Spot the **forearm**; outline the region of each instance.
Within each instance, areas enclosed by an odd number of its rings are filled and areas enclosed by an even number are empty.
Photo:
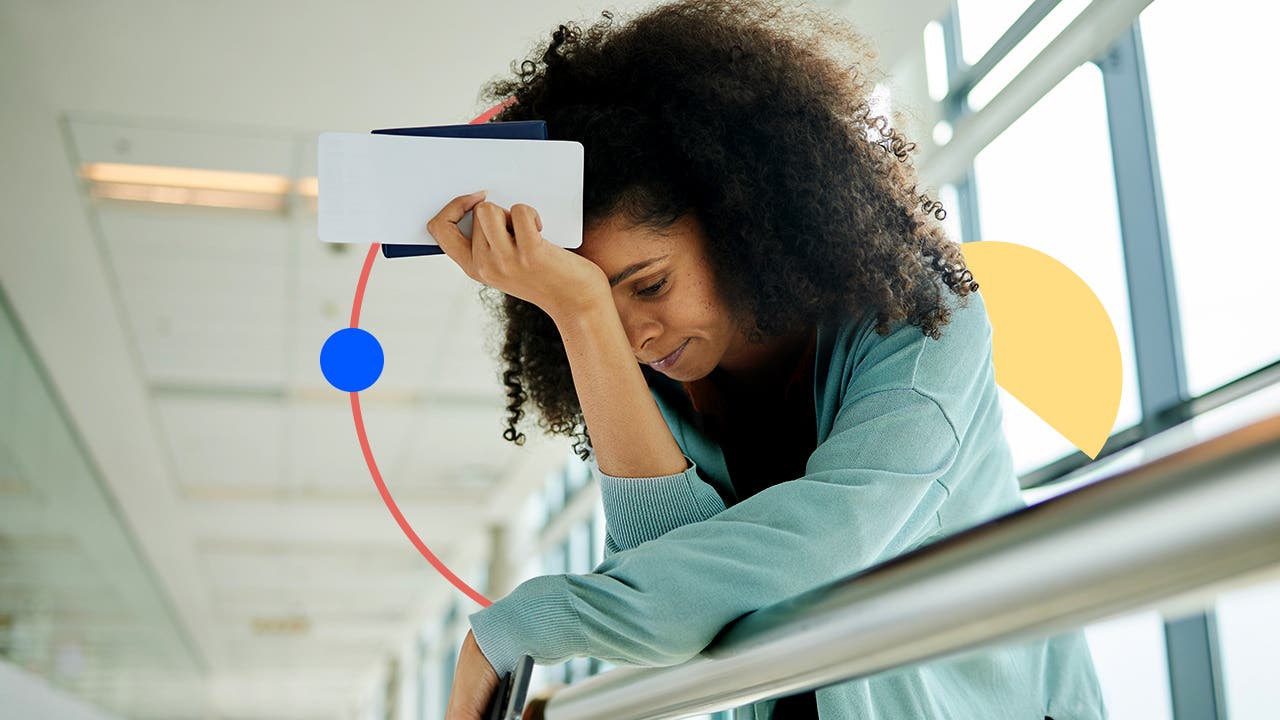
[[[681,451],[651,395],[631,348],[621,321],[610,299],[606,298],[589,310],[554,318],[565,347],[580,405],[600,471],[618,477],[657,477],[683,472],[688,466]]]

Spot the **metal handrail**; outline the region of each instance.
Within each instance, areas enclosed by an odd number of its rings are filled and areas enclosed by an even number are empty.
[[[980,525],[857,574],[748,615],[727,627],[700,655],[680,665],[657,668],[620,667],[560,689],[549,697],[541,713],[548,720],[645,720],[708,713],[844,681],[986,645],[1048,636],[1108,617],[1149,607],[1184,608],[1205,606],[1225,584],[1280,567],[1280,413]]]

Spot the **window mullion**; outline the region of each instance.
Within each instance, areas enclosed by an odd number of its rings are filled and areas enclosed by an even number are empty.
[[[1137,21],[1097,63],[1103,74],[1135,349],[1143,428],[1149,436],[1177,419],[1165,410],[1180,406],[1189,397],[1167,223],[1164,209],[1150,103]],[[1214,614],[1209,611],[1164,623],[1172,707],[1175,720],[1217,720],[1226,718],[1221,666]]]

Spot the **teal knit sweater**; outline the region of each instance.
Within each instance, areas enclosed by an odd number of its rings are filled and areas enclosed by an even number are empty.
[[[688,397],[679,383],[664,377],[650,378],[651,393],[691,466],[683,473],[664,477],[622,478],[601,474],[592,457],[591,468],[601,487],[606,521],[606,558],[591,573],[535,577],[469,618],[478,646],[500,675],[513,669],[520,654],[529,654],[540,665],[588,655],[621,665],[667,666],[696,656],[726,624],[744,615],[1023,506],[1003,429],[992,362],[991,329],[981,296],[973,292],[964,308],[948,293],[954,316],[937,341],[924,336],[918,327],[900,322],[887,337],[876,334],[873,320],[818,326],[813,388],[819,438],[803,476],[773,485],[742,501],[724,501],[736,497],[720,448],[695,427]],[[1082,631],[1046,639],[997,646],[817,689],[817,707],[822,720],[948,718],[1054,720],[1106,718],[1106,712]],[[766,720],[772,716],[773,699],[736,709],[735,720]]]

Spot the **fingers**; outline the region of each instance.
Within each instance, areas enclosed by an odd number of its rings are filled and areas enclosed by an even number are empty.
[[[516,204],[511,207],[510,213],[514,230],[516,246],[521,245],[538,237],[542,229],[540,217],[534,208],[525,204]]]
[[[513,274],[520,274],[529,261],[521,249],[535,247],[541,240],[542,223],[537,211],[529,205],[516,204],[508,211],[499,205],[484,200],[484,191],[454,198],[428,223],[428,230],[445,253],[463,268],[464,272],[472,279],[485,284],[498,285]],[[471,211],[473,216],[471,238],[464,236],[456,225],[467,211]]]
[[[474,227],[480,228],[483,232],[483,236],[493,251],[502,252],[512,249],[515,241],[508,228],[509,224],[507,211],[500,206],[489,202],[482,202],[476,205],[473,215],[474,219]]]
[[[462,234],[457,225],[464,215],[484,199],[485,191],[457,197],[450,201],[427,224],[428,232],[447,255],[461,266],[468,275],[472,275],[472,241]]]
[[[487,202],[482,202],[476,205],[473,214],[473,240],[472,245],[474,261],[475,279],[492,287],[501,284],[509,270],[511,256],[514,254],[514,242],[507,229],[507,212],[500,206]]]

